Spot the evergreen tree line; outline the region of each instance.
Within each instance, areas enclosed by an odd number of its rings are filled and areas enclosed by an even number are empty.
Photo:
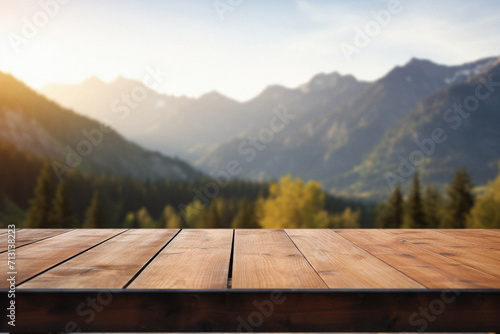
[[[0,144],[0,154],[4,153],[5,160],[0,166],[0,172],[4,177],[0,179],[0,227],[14,223],[19,227],[42,228],[99,227],[260,227],[257,218],[257,204],[268,198],[270,183],[234,180],[219,188],[219,194],[207,204],[202,205],[194,199],[196,193],[202,193],[206,184],[215,181],[211,179],[191,181],[171,181],[167,180],[145,181],[133,178],[86,174],[80,172],[76,169],[65,174],[63,183],[57,180],[49,162]],[[362,204],[329,195],[323,194],[322,208],[328,213],[354,217],[359,221],[369,224],[371,219],[364,214],[365,208]],[[344,213],[346,207],[352,207],[352,211]]]
[[[413,176],[411,187],[406,200],[402,193],[401,184],[396,186],[389,199],[378,208],[377,213],[376,226],[382,228],[500,228],[500,172],[496,179],[488,185],[484,193],[476,197],[473,191],[474,186],[469,175],[465,169],[457,169],[450,183],[446,188],[445,194],[441,194],[438,188],[432,185],[427,186],[422,189],[417,171]]]

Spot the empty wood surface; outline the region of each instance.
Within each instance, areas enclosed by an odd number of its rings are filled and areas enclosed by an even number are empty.
[[[434,252],[423,248],[416,244],[413,244],[400,236],[395,235],[379,230],[337,230],[338,233],[398,270],[404,273],[428,288],[454,288],[458,289],[463,288],[500,288],[500,279],[484,272],[476,269]]]
[[[319,234],[317,230],[309,229],[294,229],[285,231],[330,288],[346,289],[365,288],[391,288],[395,289],[412,288],[425,288],[421,284],[417,282],[338,234],[331,230],[323,230]]]
[[[23,229],[16,232],[16,283],[20,289],[98,289],[102,288],[117,289],[270,289],[445,289],[500,289],[500,232],[496,230],[370,230],[289,229],[284,230],[185,229],[181,231],[162,229],[98,229],[63,230]],[[0,253],[0,270],[7,273],[7,252]],[[0,288],[7,288],[7,280],[0,282]]]
[[[80,230],[75,230],[46,239],[42,241],[25,246],[16,250],[15,256],[16,272],[16,282],[19,284],[51,267],[56,265],[88,249],[105,240],[125,231],[122,229],[84,229]],[[4,273],[9,272],[7,265],[7,252],[0,254],[0,271]],[[0,280],[0,288],[6,288],[9,283],[5,280]],[[63,279],[71,279],[67,277]]]
[[[20,230],[15,232],[15,241],[16,249],[30,243],[34,242],[70,231],[70,229],[26,229]],[[0,253],[8,250],[8,239],[6,234],[3,238],[0,238]]]
[[[235,233],[232,284],[232,288],[261,288],[265,289],[308,288],[328,288],[325,283],[290,239],[284,230],[272,230],[268,229],[252,230],[243,230],[237,229]]]
[[[458,239],[452,236],[433,231],[423,230],[404,231],[390,230],[386,232],[403,238],[424,248],[461,263],[472,267],[500,278],[500,252],[490,252],[491,248],[485,243],[482,244],[462,239]]]
[[[470,229],[462,230],[454,229],[436,229],[435,231],[439,233],[451,236],[459,240],[465,240],[470,242],[474,242],[481,245],[484,245],[497,250],[500,250],[500,233],[496,230],[482,229],[484,230]]]
[[[149,288],[172,289],[227,289],[233,234],[233,230],[229,229],[183,229],[139,275],[130,285],[129,289],[145,289]]]
[[[53,288],[98,289],[119,289],[124,287],[139,271],[161,248],[167,244],[178,231],[177,229],[137,229],[129,230],[70,260],[48,271],[19,286],[29,289],[49,287]]]

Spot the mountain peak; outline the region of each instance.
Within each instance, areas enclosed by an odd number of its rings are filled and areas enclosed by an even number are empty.
[[[408,61],[407,65],[414,64],[421,64],[432,63],[432,62],[426,59],[416,58],[417,57],[413,57]]]
[[[212,90],[200,96],[199,99],[208,99],[212,100],[221,99],[226,99],[228,98],[217,91],[216,90]]]
[[[84,80],[82,84],[87,85],[100,85],[104,84],[104,80],[103,82],[98,76],[94,75]]]
[[[320,91],[326,89],[330,89],[338,87],[338,86],[349,82],[353,82],[357,81],[354,76],[350,75],[342,75],[337,72],[333,72],[328,74],[324,73],[320,73],[311,78],[309,82],[300,86],[300,88],[303,92],[316,91]]]

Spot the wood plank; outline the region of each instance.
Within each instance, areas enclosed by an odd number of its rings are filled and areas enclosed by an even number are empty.
[[[484,229],[437,229],[433,231],[448,235],[465,240],[479,244],[483,245],[487,245],[495,249],[500,249],[500,233],[498,233],[498,230]]]
[[[24,229],[22,230],[16,231],[15,235],[15,239],[16,249],[30,243],[32,243],[40,240],[71,231],[71,229]],[[7,237],[0,239],[0,253],[7,251],[8,247],[8,242]]]
[[[458,289],[500,288],[500,279],[428,250],[424,249],[401,238],[379,230],[337,230],[336,232],[364,249],[385,262],[422,284],[428,288],[439,289],[451,288]]]
[[[300,289],[315,288],[327,288],[327,286],[318,274],[307,261],[283,230],[261,229],[263,230],[236,230],[235,232],[232,287],[236,289],[241,288],[248,288],[252,289],[257,288],[269,289],[290,288]]]
[[[330,288],[345,289],[379,288],[383,289],[424,288],[424,286],[398,271],[384,262],[339,235],[332,230],[320,229],[287,229],[286,232],[301,252],[311,264]]]
[[[138,276],[127,288],[134,289],[147,289],[151,288],[160,289],[227,289],[233,233],[232,229],[183,229]]]
[[[85,289],[112,289],[123,288],[156,253],[161,250],[179,230],[175,229],[136,229],[129,230],[102,244],[34,278],[18,287],[24,289],[36,289],[47,288],[54,289],[64,288]]]
[[[385,230],[386,232],[407,240],[424,248],[469,266],[477,269],[481,271],[500,278],[500,249],[493,249],[488,246],[479,244],[444,234],[435,231],[423,230]]]
[[[16,261],[15,259],[17,273],[16,278],[16,283],[19,284],[32,277],[57,264],[70,258],[107,239],[125,231],[122,229],[78,229],[35,243],[26,246],[16,250]],[[4,273],[9,272],[7,268],[7,252],[0,254],[0,271]],[[5,279],[0,282],[0,288],[7,288],[8,283]]]
[[[16,332],[80,332],[121,333],[140,332],[275,332],[409,332],[498,332],[500,328],[500,290],[464,290],[460,291],[412,290],[386,290],[382,291],[356,290],[323,290],[319,291],[303,290],[228,290],[122,290],[57,290],[53,291],[19,290],[16,294]],[[0,332],[12,331],[12,327],[7,325],[8,317],[0,317]],[[0,305],[8,305],[7,293],[1,293]],[[98,312],[94,312],[87,300],[97,301]],[[419,309],[425,309],[425,315],[419,314]],[[431,309],[438,310],[439,314],[433,313]],[[77,309],[85,311],[78,314]],[[94,315],[90,322],[90,314]]]

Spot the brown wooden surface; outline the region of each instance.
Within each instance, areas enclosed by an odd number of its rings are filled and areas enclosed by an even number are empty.
[[[390,288],[394,289],[401,288],[424,288],[424,286],[354,244],[333,231],[328,230],[318,234],[316,230],[306,229],[293,229],[286,232],[330,288],[348,289],[359,288]]]
[[[236,230],[235,234],[233,268],[232,284],[233,288],[253,288],[274,289],[279,288],[283,289],[288,288],[310,289],[317,288],[327,288],[327,286],[318,274],[283,230]]]
[[[469,230],[471,229],[463,230],[458,230],[441,229],[437,230],[433,230],[439,233],[451,236],[458,241],[463,240],[476,243],[482,245],[486,245],[497,250],[500,250],[500,244],[499,240],[500,236],[500,233],[495,230]]]
[[[176,236],[177,230],[86,230],[36,230],[24,229],[15,234],[18,247],[16,251],[17,282],[20,289],[47,288],[119,288],[130,282],[129,289],[145,288],[218,289],[257,289],[289,288],[308,289],[351,289],[493,288],[500,288],[500,233],[496,230],[249,230],[235,230],[233,239],[233,230],[182,230]],[[0,270],[7,272],[7,252],[0,255]],[[0,282],[0,288],[6,287],[7,282]],[[102,242],[98,247],[86,250]],[[123,232],[119,237],[110,238]]]
[[[31,243],[58,235],[64,233],[69,232],[71,229],[25,229],[16,231],[15,236],[15,242],[16,248],[18,248]],[[8,241],[7,236],[3,236],[5,237],[0,238],[0,253],[7,251]]]
[[[52,236],[50,231],[28,230],[16,235],[24,245],[16,250],[16,332],[34,332],[95,331],[99,332],[238,331],[346,331],[412,331],[421,331],[425,320],[425,331],[472,331],[495,332],[500,330],[500,280],[498,276],[500,231],[495,230],[196,230],[116,230],[75,230]],[[445,307],[429,321],[419,311],[439,305]],[[0,283],[0,305],[8,305],[7,285],[6,279]],[[7,272],[7,252],[0,254],[0,271]],[[12,331],[3,316],[0,331]],[[99,311],[90,312],[89,301],[96,301]],[[87,322],[92,312],[95,318]],[[259,324],[247,326],[253,320]]]
[[[75,230],[25,246],[16,250],[16,269],[17,273],[16,277],[17,285],[32,277],[88,249],[105,240],[125,231],[122,229],[84,229],[82,230]],[[10,272],[7,267],[7,252],[0,254],[0,271],[3,273]],[[0,280],[0,289],[7,288],[8,284],[7,280]],[[71,278],[65,277],[61,279],[69,279]]]
[[[167,230],[143,229],[141,230],[129,230],[90,250],[28,281],[19,287],[26,289],[35,289],[44,287],[74,289],[93,289],[112,288],[116,289],[123,288],[139,271],[145,263],[164,247],[179,230]]]
[[[500,288],[500,279],[489,274],[471,267],[429,250],[423,248],[404,239],[405,234],[395,235],[379,230],[337,230],[338,233],[398,270],[425,286],[432,289],[454,288],[461,289],[472,288],[476,289],[485,288]],[[460,244],[459,240],[456,244]]]
[[[130,289],[164,288],[175,289],[227,289],[227,284],[233,234],[231,229],[184,229],[174,239],[145,269],[130,285]]]
[[[480,243],[475,241],[471,241],[462,238],[457,240],[457,238],[452,236],[441,233],[435,231],[419,230],[403,232],[396,230],[391,230],[387,232],[401,237],[409,241],[418,245],[423,248],[434,252],[463,264],[500,278],[500,258],[497,252],[490,252],[491,248],[487,242]]]

